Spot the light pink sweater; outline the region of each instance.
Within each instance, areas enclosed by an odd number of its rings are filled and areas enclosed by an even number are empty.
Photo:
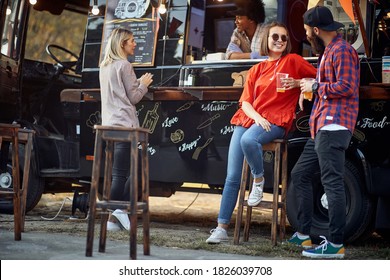
[[[101,90],[101,99],[102,125],[128,127],[139,127],[139,121],[136,113],[136,109],[135,105],[139,102],[148,91],[147,87],[138,81],[131,63],[126,60],[119,60],[100,68],[99,78]]]

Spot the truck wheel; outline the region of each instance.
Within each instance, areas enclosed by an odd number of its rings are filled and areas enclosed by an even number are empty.
[[[345,168],[345,174],[346,210],[346,221],[345,234],[344,238],[346,243],[351,243],[367,236],[367,231],[370,230],[371,219],[373,218],[373,203],[367,193],[362,179],[356,166],[351,162],[346,159]],[[316,238],[321,235],[328,236],[328,226],[329,222],[328,213],[327,198],[320,180],[320,174],[318,171],[314,176],[312,181],[313,191],[313,203],[314,205],[311,232],[311,234],[316,242]],[[297,211],[297,199],[296,201],[294,186],[290,180],[287,193],[287,215],[289,221],[293,228],[298,228]]]
[[[35,161],[34,151],[32,151],[31,158],[31,162],[29,179],[29,183],[26,202],[26,213],[34,208],[40,200],[44,190],[44,180],[39,177],[39,173],[36,166]],[[13,214],[13,204],[12,200],[0,200],[0,213]],[[21,182],[23,179],[23,174],[24,152],[24,146],[19,144],[19,154],[20,172]],[[12,167],[11,163],[7,165],[7,173],[12,175]]]

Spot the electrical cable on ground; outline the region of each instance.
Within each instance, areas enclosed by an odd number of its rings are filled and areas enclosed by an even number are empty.
[[[199,197],[200,193],[199,191],[191,203],[181,212],[176,216],[179,216],[181,215],[190,208],[197,199]],[[202,189],[204,184],[201,184],[201,189]]]
[[[41,219],[46,220],[53,220],[57,218],[63,208],[66,201],[67,200],[71,201],[73,200],[68,197],[65,197],[60,208],[55,216],[51,218],[49,218],[41,216]]]

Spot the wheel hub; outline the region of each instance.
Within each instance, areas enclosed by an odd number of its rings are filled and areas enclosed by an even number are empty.
[[[3,188],[7,188],[11,187],[12,183],[12,178],[11,174],[7,173],[4,173],[0,174],[0,187]]]

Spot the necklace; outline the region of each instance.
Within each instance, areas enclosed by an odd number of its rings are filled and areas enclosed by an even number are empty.
[[[271,76],[270,80],[273,80],[276,74],[276,70],[279,63],[281,59],[281,57],[278,59],[277,60],[274,66],[274,69],[272,77]],[[261,77],[264,71],[267,66],[268,62],[272,63],[273,61],[266,60],[267,63],[264,63],[264,64],[260,73],[260,77]]]

